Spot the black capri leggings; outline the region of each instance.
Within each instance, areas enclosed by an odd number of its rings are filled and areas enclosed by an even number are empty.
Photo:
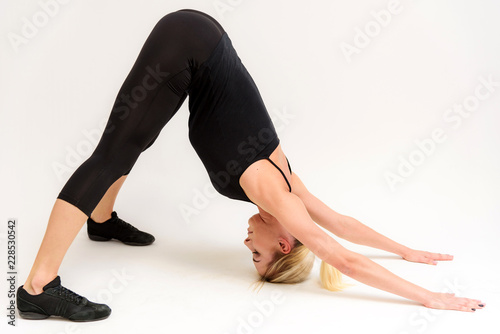
[[[225,32],[216,20],[206,14],[192,10],[181,10],[164,16],[156,25],[146,41],[131,71],[120,89],[103,134],[94,152],[71,176],[59,194],[58,198],[73,204],[89,217],[110,186],[120,177],[129,173],[141,153],[153,144],[163,127],[173,116],[181,106],[187,95],[193,73],[207,59]]]

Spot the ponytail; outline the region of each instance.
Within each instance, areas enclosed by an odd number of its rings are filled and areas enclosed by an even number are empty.
[[[322,260],[320,270],[320,274],[321,286],[326,289],[332,291],[340,291],[347,287],[347,284],[343,283],[342,279],[342,275],[340,271],[334,267],[323,261]]]
[[[265,273],[257,282],[261,288],[265,282],[290,284],[303,282],[308,278],[313,266],[315,258],[314,254],[299,241],[297,239],[291,252],[287,254],[277,253]],[[326,289],[332,291],[339,291],[348,286],[342,282],[342,275],[339,270],[323,261],[322,260],[320,271],[321,286]]]

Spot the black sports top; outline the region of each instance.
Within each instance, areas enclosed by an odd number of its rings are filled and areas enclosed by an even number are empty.
[[[219,193],[230,198],[251,202],[239,184],[239,180],[244,171],[254,162],[263,159],[267,159],[280,171],[288,185],[290,192],[291,187],[283,172],[269,157],[278,145],[279,141],[276,131],[259,92],[253,80],[241,61],[232,45],[227,33],[224,33],[220,41],[209,57],[192,75],[192,79],[189,91],[189,140],[203,163],[208,173],[212,184]]]

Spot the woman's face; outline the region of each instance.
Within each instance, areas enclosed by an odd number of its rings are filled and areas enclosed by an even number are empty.
[[[276,252],[280,251],[285,254],[288,254],[292,249],[290,245],[293,244],[293,236],[285,230],[281,224],[269,214],[265,215],[259,213],[252,216],[248,221],[248,237],[244,240],[244,244],[249,248],[252,253],[252,260],[258,272],[261,276],[265,273]]]

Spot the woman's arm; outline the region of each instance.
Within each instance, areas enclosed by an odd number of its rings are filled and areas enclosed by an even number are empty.
[[[283,187],[278,178],[266,176],[266,172],[272,175],[272,171],[263,166],[253,174],[259,181],[242,185],[247,195],[253,202],[272,215],[295,237],[321,259],[336,268],[344,274],[370,286],[416,301],[428,307],[466,311],[470,311],[474,308],[480,308],[479,301],[465,298],[460,298],[448,295],[434,293],[407,281],[401,278],[362,255],[347,250],[317,226],[310,216],[304,204],[300,198]]]
[[[339,237],[354,243],[364,245],[383,250],[399,255],[408,261],[425,263],[435,265],[437,260],[452,260],[454,256],[443,254],[425,252],[414,250],[398,243],[366,226],[354,218],[337,213],[308,191],[296,173],[292,175],[294,187],[294,191],[300,197],[313,221]]]

